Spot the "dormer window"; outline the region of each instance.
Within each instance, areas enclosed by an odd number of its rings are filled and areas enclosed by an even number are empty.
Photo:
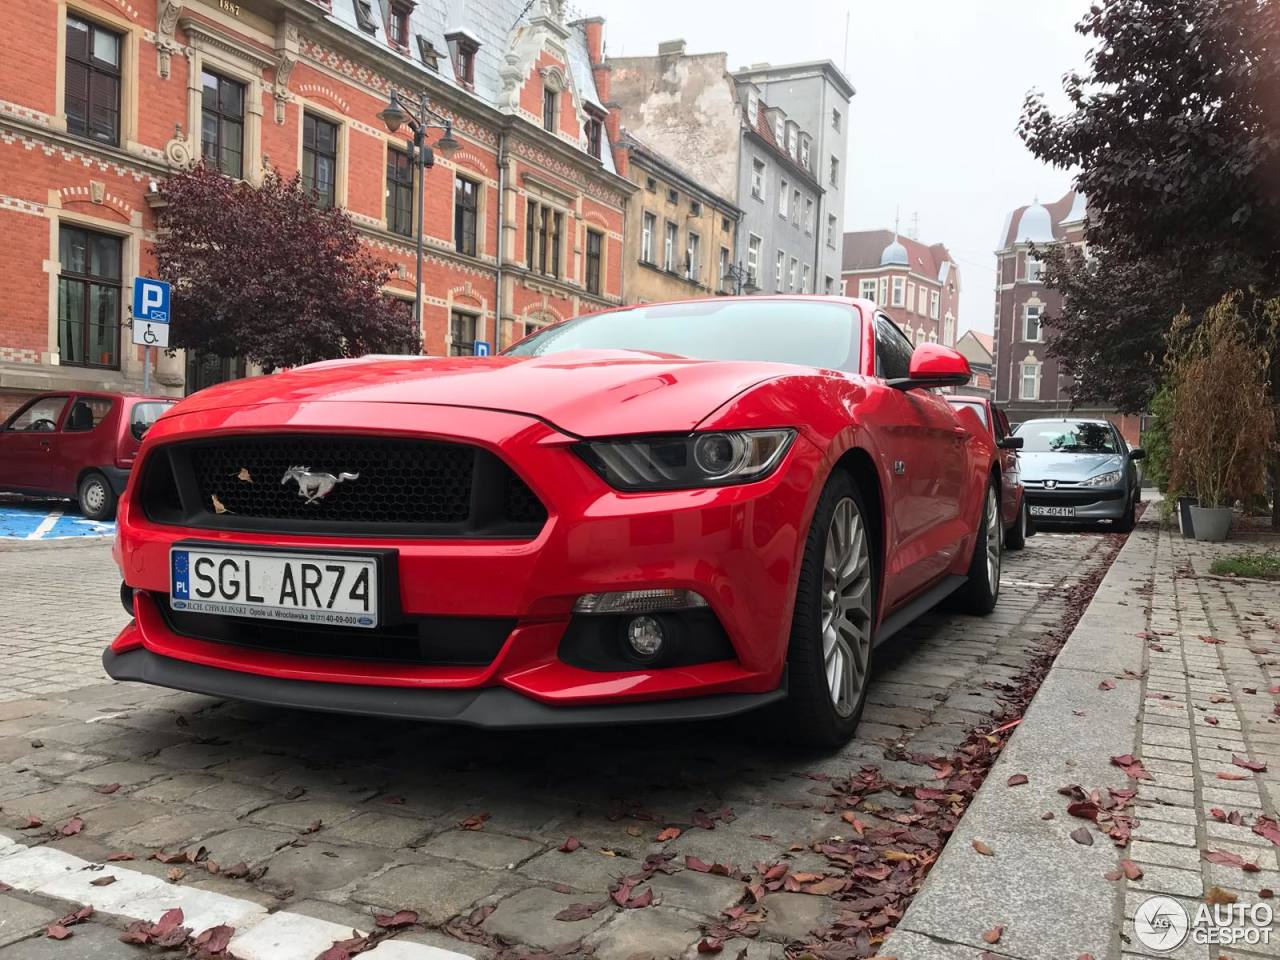
[[[592,113],[588,112],[585,124],[585,135],[587,143],[587,149],[591,156],[600,159],[602,155],[603,127],[601,119]]]
[[[433,43],[423,35],[418,34],[416,38],[420,57],[424,65],[429,69],[434,71],[438,71],[438,61],[440,56],[440,52],[435,50]]]
[[[785,122],[780,113],[776,119],[774,125],[774,135],[777,146],[782,147],[785,141]]]
[[[793,159],[797,156],[798,144],[798,128],[793,125],[788,128],[787,145],[787,151]]]
[[[800,140],[800,164],[808,170],[810,162],[810,142],[807,137]]]
[[[758,120],[759,99],[757,92],[751,91],[748,94],[747,108],[748,112],[748,119],[751,126],[755,127]]]
[[[388,40],[392,45],[407,51],[409,38],[409,18],[412,7],[409,3],[395,2],[390,5],[388,20]]]
[[[355,0],[354,10],[359,28],[366,33],[374,34],[378,30],[372,7],[372,0]]]
[[[475,57],[480,44],[475,36],[464,30],[457,30],[446,34],[445,38],[448,44],[456,80],[462,85],[470,89],[474,86],[475,72]]]

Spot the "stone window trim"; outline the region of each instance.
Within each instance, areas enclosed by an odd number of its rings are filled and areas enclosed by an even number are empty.
[[[1035,356],[1033,351],[1018,366],[1018,400],[1039,400],[1042,382],[1042,364]],[[1030,389],[1027,388],[1030,381]]]
[[[48,258],[44,266],[48,276],[47,351],[43,362],[60,366],[58,330],[59,300],[59,278],[62,268],[60,260],[60,235],[63,226],[114,236],[121,240],[121,283],[123,291],[131,291],[134,279],[140,274],[140,258],[144,240],[144,231],[140,223],[124,223],[115,218],[106,219],[69,209],[49,207],[49,223]],[[126,380],[142,378],[141,362],[130,347],[131,340],[122,302],[120,363],[117,369],[97,368],[96,373],[109,384],[123,389]],[[182,364],[181,358],[166,358],[163,350],[159,351],[155,371],[158,377],[167,372],[167,368]]]
[[[138,142],[139,120],[139,52],[146,41],[144,27],[83,0],[57,0],[55,108],[51,123],[54,129],[104,150],[123,150],[136,156],[143,156],[143,146]],[[120,38],[120,82],[118,143],[114,145],[67,133],[66,96],[66,34],[68,13],[118,34]]]
[[[238,41],[215,32],[203,22],[184,18],[178,24],[187,33],[189,50],[188,85],[187,137],[193,158],[201,156],[202,104],[202,75],[206,70],[245,84],[242,178],[255,187],[263,181],[262,130],[264,96],[270,87],[263,79],[264,72],[277,66],[274,59]]]
[[[336,170],[335,175],[335,207],[346,209],[348,205],[348,181],[350,131],[344,115],[323,103],[309,100],[300,100],[297,116],[297,171],[302,172],[304,159],[304,137],[305,115],[309,114],[336,125],[338,129]],[[385,172],[385,160],[382,167]]]
[[[453,193],[450,204],[450,236],[453,241],[455,252],[465,256],[482,257],[485,251],[486,183],[474,176],[455,171],[453,181]],[[459,191],[460,182],[473,185],[472,197],[475,206],[471,210],[474,220],[469,236],[464,223],[462,233],[459,232],[459,217],[467,212],[465,195],[461,197]],[[469,239],[471,249],[467,249]]]
[[[474,356],[475,343],[484,339],[484,315],[479,311],[451,305],[449,311],[449,324],[446,336],[446,348],[448,356]],[[465,336],[455,337],[455,330],[460,330]],[[471,341],[466,340],[465,333],[470,333],[472,337]]]
[[[608,264],[607,259],[608,244],[606,235],[598,229],[587,228],[585,232],[583,286],[588,294],[597,297],[604,295]]]
[[[1033,298],[1022,305],[1021,315],[1023,340],[1032,343],[1043,342],[1043,324],[1044,308],[1042,303],[1037,299]]]

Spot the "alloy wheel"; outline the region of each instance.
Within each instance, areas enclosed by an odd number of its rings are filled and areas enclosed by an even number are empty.
[[[837,502],[827,533],[823,563],[821,608],[822,644],[825,671],[832,703],[837,714],[842,717],[849,717],[858,705],[866,682],[871,648],[873,614],[872,566],[866,529],[855,502],[848,497]]]
[[[1001,549],[1001,522],[998,503],[994,488],[988,488],[986,513],[987,519],[985,535],[986,541],[985,545],[987,565],[988,583],[994,594],[1000,579]]]

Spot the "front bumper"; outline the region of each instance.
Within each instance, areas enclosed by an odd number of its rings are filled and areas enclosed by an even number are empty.
[[[1030,511],[1031,517],[1036,524],[1107,520],[1118,520],[1124,516],[1127,508],[1124,488],[1094,488],[1074,486],[1059,486],[1053,489],[1027,486],[1024,493],[1029,509],[1039,506],[1054,507],[1069,507],[1075,512],[1070,516],[1046,516]]]
[[[448,721],[496,727],[645,721],[731,715],[772,702],[785,694],[784,668],[800,553],[816,493],[813,479],[821,459],[815,446],[799,437],[776,472],[761,482],[735,487],[628,495],[612,490],[570,449],[574,439],[530,418],[494,411],[393,404],[317,403],[291,406],[287,429],[376,433],[469,443],[489,448],[519,473],[548,508],[548,522],[533,540],[382,538],[212,531],[151,522],[138,504],[139,483],[122,500],[115,558],[134,597],[135,616],[103,657],[111,676],[202,693],[311,709]],[[168,602],[170,546],[192,538],[232,547],[394,551],[399,610],[407,617],[509,618],[515,626],[489,662],[451,665],[306,655],[178,634],[160,610]],[[705,597],[732,645],[733,658],[675,666],[614,670],[588,669],[562,660],[559,649],[579,595],[642,588],[692,589]],[[281,429],[279,411],[264,407],[166,417],[148,436],[148,448],[172,440]]]
[[[442,722],[494,729],[525,729],[635,724],[714,719],[738,715],[786,698],[785,676],[779,689],[761,694],[732,694],[602,706],[550,707],[502,687],[454,690],[372,686],[283,679],[208,667],[138,649],[119,654],[109,648],[103,654],[104,669],[117,681],[137,681],[184,691],[280,707],[393,719]]]

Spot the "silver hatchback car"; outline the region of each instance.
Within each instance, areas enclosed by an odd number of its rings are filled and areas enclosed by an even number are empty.
[[[1018,425],[1013,434],[1025,440],[1020,455],[1022,476],[1030,517],[1038,525],[1060,522],[1072,523],[1110,520],[1113,529],[1126,532],[1134,526],[1136,507],[1141,497],[1140,476],[1136,462],[1145,457],[1142,448],[1130,449],[1117,429],[1107,420],[1063,419],[1032,419]]]

